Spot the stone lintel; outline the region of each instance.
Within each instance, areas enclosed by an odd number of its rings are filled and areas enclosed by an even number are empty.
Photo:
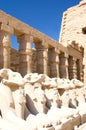
[[[14,34],[14,29],[8,25],[2,24],[0,26],[0,31],[7,32],[10,34]]]

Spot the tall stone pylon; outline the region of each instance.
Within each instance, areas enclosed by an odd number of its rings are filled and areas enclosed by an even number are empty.
[[[74,43],[79,46],[82,46],[84,49],[83,59],[84,75],[84,80],[86,83],[86,0],[81,0],[79,4],[68,9],[63,14],[61,29],[59,42],[66,47],[68,47],[68,46],[73,44]]]

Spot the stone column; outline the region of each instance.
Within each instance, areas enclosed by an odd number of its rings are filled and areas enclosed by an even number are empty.
[[[77,63],[76,61],[77,65],[77,79],[81,80],[83,83],[84,79],[84,73],[83,69],[84,71],[83,61],[81,59],[77,59]]]
[[[49,49],[49,59],[50,73],[50,77],[59,77],[59,50],[56,48],[53,48]]]
[[[71,56],[69,56],[69,79],[77,78],[77,66],[76,61],[77,59]]]
[[[77,80],[77,64],[76,63],[77,59],[73,57],[73,78],[76,78]]]
[[[33,40],[32,36],[24,34],[25,35],[22,35],[18,37],[18,41],[20,46],[19,47],[19,71],[22,75],[23,76],[27,74],[32,72],[32,44]]]
[[[44,63],[44,74],[47,74],[48,76],[48,48],[45,47],[43,51],[43,55]]]
[[[48,74],[48,48],[47,43],[43,41],[42,43],[38,42],[40,43],[36,43],[37,59],[37,71],[39,74],[43,74],[41,73],[49,75]]]
[[[69,76],[68,71],[68,54],[67,53],[63,53],[59,55],[59,68],[60,78],[64,78],[68,79],[69,78],[68,74]]]
[[[80,60],[78,58],[76,61],[76,65],[77,69],[76,67],[77,71],[77,79],[80,80],[81,78],[80,73],[81,73]]]
[[[69,65],[68,69],[69,73],[69,79],[71,80],[73,77],[73,57],[71,56],[69,56],[68,61]]]
[[[81,81],[84,82],[84,65],[81,63],[82,68],[80,74],[81,78]]]
[[[11,34],[7,32],[2,31],[4,32],[0,32],[0,68],[10,68],[10,57],[11,43],[11,38],[10,40]]]

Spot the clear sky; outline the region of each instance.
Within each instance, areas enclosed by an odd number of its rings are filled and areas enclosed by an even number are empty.
[[[62,16],[63,12],[69,8],[69,7],[77,5],[80,1],[81,0],[0,0],[0,9],[13,16],[24,22],[29,25],[46,34],[52,38],[58,41],[59,37],[59,33],[61,24]]]

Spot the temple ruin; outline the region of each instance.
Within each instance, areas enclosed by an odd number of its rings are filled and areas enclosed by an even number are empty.
[[[23,76],[28,73],[33,73],[46,74],[50,77],[57,77],[71,79],[76,78],[82,81],[86,80],[85,79],[85,63],[83,59],[85,55],[85,46],[83,46],[83,40],[85,43],[85,34],[82,32],[78,33],[81,27],[81,31],[86,28],[84,23],[85,19],[85,15],[84,11],[86,7],[86,5],[82,3],[85,1],[81,1],[80,4],[70,9],[64,13],[63,17],[63,21],[61,30],[60,41],[58,42],[49,37],[35,29],[26,24],[11,16],[2,11],[0,11],[0,68],[9,68],[15,71],[20,72]],[[12,35],[16,35],[17,41],[19,45],[19,50],[12,49],[11,44],[11,39]],[[78,20],[82,26],[79,26],[79,22],[78,25],[76,19],[81,19],[79,20]],[[73,27],[75,26],[77,25],[76,30],[73,31]],[[83,17],[80,17],[80,13],[80,11],[82,16],[82,11],[83,13]],[[34,50],[32,47],[33,42],[34,44]],[[84,16],[84,21],[80,18],[83,18]],[[71,18],[75,16],[75,19]],[[81,7],[85,6],[84,7],[84,8]],[[72,24],[75,23],[77,23],[76,24]],[[77,37],[78,41],[76,39]],[[70,42],[70,44],[67,43]],[[68,15],[68,20],[67,18]],[[69,20],[69,25],[68,23]],[[75,36],[78,35],[80,36]]]
[[[0,129],[3,130],[86,130],[86,58],[85,60],[86,54],[86,44],[85,46],[86,38],[86,0],[81,0],[79,4],[75,6],[70,8],[66,11],[65,11],[63,15],[61,28],[59,42],[58,42],[46,35],[15,18],[9,15],[2,11],[0,11]],[[13,48],[12,49],[12,44],[11,40],[12,36],[16,36],[19,46],[18,50]]]

